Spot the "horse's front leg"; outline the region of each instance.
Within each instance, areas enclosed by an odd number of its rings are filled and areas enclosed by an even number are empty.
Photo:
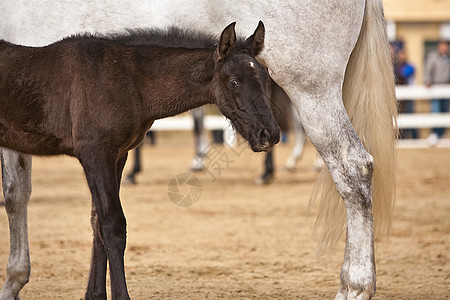
[[[79,159],[85,171],[89,187],[91,191],[93,202],[93,208],[92,223],[94,235],[91,265],[88,287],[86,294],[86,299],[106,299],[106,261],[109,260],[111,284],[112,299],[129,299],[125,277],[124,266],[124,254],[126,243],[126,222],[120,202],[119,196],[120,180],[126,159],[126,155],[118,160],[117,155],[113,155],[109,153],[98,151],[104,147],[95,149],[84,148],[82,153],[79,155]]]
[[[0,149],[1,156],[3,187],[5,202],[5,208],[8,216],[10,231],[10,249],[9,258],[7,266],[7,276],[0,294],[0,299],[19,299],[19,292],[29,280],[31,267],[30,263],[28,237],[27,218],[27,207],[31,193],[31,156],[22,154],[9,149]]]
[[[371,184],[373,169],[373,158],[366,150],[357,136],[350,122],[342,102],[340,84],[333,88],[328,85],[323,87],[323,92],[312,94],[301,92],[294,88],[292,93],[296,95],[296,107],[299,112],[306,132],[326,163],[338,191],[344,200],[347,216],[347,233],[344,263],[341,272],[341,287],[335,299],[370,299],[375,292],[376,278],[375,272]]]

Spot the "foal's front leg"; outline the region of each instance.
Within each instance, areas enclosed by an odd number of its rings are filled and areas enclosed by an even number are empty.
[[[81,154],[79,158],[82,165],[85,171],[89,187],[91,191],[93,202],[93,209],[92,224],[94,233],[93,248],[90,273],[88,287],[86,294],[86,299],[106,299],[106,260],[109,260],[111,283],[112,299],[129,299],[125,278],[124,265],[124,254],[126,243],[126,222],[120,202],[119,195],[120,181],[123,169],[126,159],[126,155],[119,159],[114,155],[106,153],[95,151],[87,151]]]
[[[93,239],[90,268],[87,291],[86,292],[85,299],[107,299],[106,286],[107,258],[100,232],[100,227],[95,206],[93,199],[92,201],[91,224],[93,232]]]
[[[7,276],[0,294],[0,299],[4,300],[19,299],[19,292],[28,281],[29,279],[31,267],[30,263],[28,239],[27,218],[27,207],[31,193],[31,156],[22,154],[6,148],[0,149],[1,156],[3,187],[5,202],[5,208],[8,216],[10,231],[10,249],[9,258],[7,266]]]
[[[100,232],[101,232],[96,209],[95,206],[94,201],[92,201],[91,224],[93,231],[93,242],[91,258],[91,263],[87,291],[85,297],[87,299],[107,299],[106,286],[107,257],[102,238]],[[117,178],[119,191],[123,171],[128,154],[126,154],[117,162]]]

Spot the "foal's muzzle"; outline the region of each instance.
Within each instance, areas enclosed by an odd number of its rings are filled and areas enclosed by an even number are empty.
[[[278,128],[274,130],[270,130],[266,128],[262,128],[251,132],[251,137],[249,141],[250,143],[251,149],[255,152],[260,152],[264,151],[265,152],[271,150],[276,143],[280,140],[280,131]]]

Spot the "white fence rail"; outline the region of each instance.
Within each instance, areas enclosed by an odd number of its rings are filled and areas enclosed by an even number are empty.
[[[194,122],[192,116],[182,115],[184,116],[178,116],[157,120],[154,123],[151,128],[151,130],[162,131],[175,131],[194,130]],[[205,129],[210,130],[222,130],[229,127],[230,122],[223,116],[213,115],[209,115],[204,117],[204,125]]]
[[[441,99],[443,98],[450,99],[450,85],[434,85],[431,87],[427,87],[423,85],[407,85],[403,86],[396,86],[396,95],[398,100],[409,100],[432,99]]]
[[[400,114],[397,121],[399,128],[428,128],[439,127],[450,128],[450,113],[441,113],[437,114],[425,113],[413,113],[409,114]]]
[[[399,128],[428,128],[439,127],[450,128],[450,112],[444,112],[442,113],[418,113],[400,114],[397,121]],[[415,85],[411,86],[396,86],[396,95],[398,100],[420,100],[443,99],[450,99],[450,85],[434,85],[431,87],[427,87],[423,85]],[[406,140],[401,139],[400,142],[400,147],[405,148],[425,148],[430,146],[428,139]],[[437,147],[450,148],[450,139],[443,139],[433,146]]]
[[[429,88],[422,85],[415,85],[413,86],[398,86],[396,89],[397,100],[401,100],[446,99],[450,99],[450,85],[435,85]],[[398,124],[400,128],[415,128],[450,127],[450,113],[416,113],[412,114],[400,114],[398,120]]]

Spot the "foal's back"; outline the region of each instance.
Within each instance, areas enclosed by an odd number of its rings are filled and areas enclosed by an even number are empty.
[[[170,111],[171,115],[184,111],[185,104],[179,105],[188,92],[193,95],[198,87],[191,82],[210,80],[214,71],[212,54],[214,42],[210,36],[197,36],[191,32],[174,29],[166,31],[130,31],[126,34],[107,37],[84,35],[73,36],[45,47],[27,47],[10,44],[4,41],[0,41],[0,128],[1,132],[0,145],[26,153],[41,155],[52,155],[63,154],[74,155],[76,140],[95,139],[92,135],[102,131],[110,133],[113,144],[135,146],[136,140],[128,140],[135,132],[147,129],[155,119],[168,116],[164,105],[170,101],[177,104]]]
[[[73,154],[73,124],[79,120],[78,116],[83,115],[83,122],[91,122],[91,126],[101,126],[106,124],[98,124],[106,113],[105,108],[99,102],[107,98],[116,100],[121,92],[131,96],[130,85],[126,86],[126,73],[118,60],[123,56],[116,54],[126,48],[111,41],[86,37],[67,39],[45,47],[31,48],[11,44],[0,40],[0,141],[1,145],[23,152],[41,155]],[[111,109],[115,109],[113,103],[109,103]]]

